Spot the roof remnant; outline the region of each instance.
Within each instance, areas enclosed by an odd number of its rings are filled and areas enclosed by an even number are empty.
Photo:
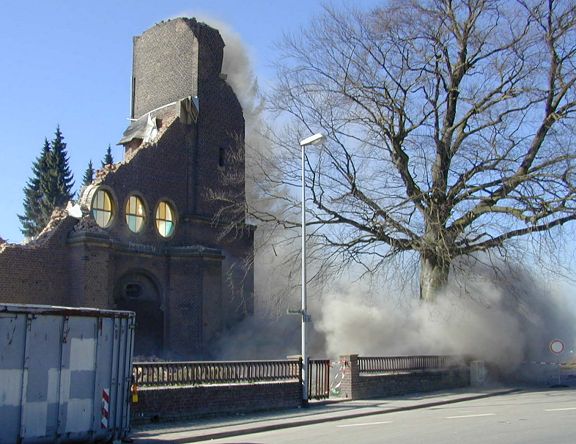
[[[132,121],[124,133],[117,145],[129,145],[132,141],[139,140],[138,145],[154,142],[158,138],[159,132],[163,125],[164,120],[179,116],[181,123],[189,125],[197,121],[199,110],[199,100],[197,96],[187,96],[175,102],[169,103],[149,112],[138,119]]]
[[[145,143],[149,142],[157,136],[158,129],[156,121],[156,118],[152,118],[151,113],[148,113],[137,120],[131,122],[127,129],[125,130],[121,139],[118,143],[118,145],[123,145],[128,143],[135,139],[141,139]]]

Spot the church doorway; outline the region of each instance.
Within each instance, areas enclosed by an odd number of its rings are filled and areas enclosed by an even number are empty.
[[[134,356],[138,359],[147,359],[161,356],[163,348],[164,324],[164,315],[161,303],[162,299],[159,287],[151,276],[144,272],[130,272],[121,277],[115,286],[115,297],[116,305],[119,310],[128,310],[136,313],[136,323],[134,343]]]

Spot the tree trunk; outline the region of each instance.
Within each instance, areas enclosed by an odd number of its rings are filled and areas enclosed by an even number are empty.
[[[429,255],[422,253],[420,260],[420,299],[427,302],[431,302],[435,301],[438,295],[447,285],[450,267],[450,261],[438,257],[433,255]]]

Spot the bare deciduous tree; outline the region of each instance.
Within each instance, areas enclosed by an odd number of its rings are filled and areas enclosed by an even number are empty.
[[[297,208],[299,195],[285,192],[287,186],[299,186],[298,139],[320,130],[329,137],[322,149],[307,154],[307,191],[311,199],[308,219],[315,237],[329,257],[337,256],[374,267],[399,254],[413,252],[420,258],[420,298],[431,301],[446,283],[454,259],[505,246],[513,239],[548,231],[576,219],[574,125],[576,106],[576,6],[573,1],[422,0],[393,2],[371,11],[326,9],[310,28],[284,40],[282,60],[278,65],[279,82],[268,103],[284,119],[285,131],[275,133],[276,149],[259,153],[274,158],[262,160],[260,195],[287,201],[286,208]],[[268,211],[266,207],[251,208],[254,217],[288,226],[298,226],[297,218],[289,211]]]

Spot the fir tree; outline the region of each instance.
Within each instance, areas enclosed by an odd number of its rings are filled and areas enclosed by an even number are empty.
[[[53,210],[57,207],[63,207],[72,197],[73,178],[69,166],[64,139],[59,127],[57,127],[54,140],[50,143],[46,140],[41,154],[33,165],[33,175],[24,189],[24,215],[19,216],[22,226],[21,232],[28,238],[38,235],[49,221]]]
[[[68,164],[68,160],[64,138],[58,125],[55,133],[55,137],[51,143],[51,148],[47,160],[47,180],[41,183],[41,189],[44,195],[42,203],[46,211],[50,213],[57,207],[63,207],[72,197],[73,177]]]
[[[42,204],[43,196],[41,184],[46,180],[47,166],[48,158],[50,154],[50,144],[46,138],[40,155],[33,164],[32,171],[33,175],[28,181],[24,189],[24,214],[18,216],[22,225],[21,232],[28,238],[33,237],[40,233],[49,220],[50,214],[46,214],[45,210]]]
[[[87,186],[91,184],[94,179],[94,175],[95,171],[94,170],[92,161],[90,160],[87,168],[85,171],[83,178],[82,186]]]
[[[114,163],[114,160],[112,154],[111,147],[109,144],[105,155],[104,158],[101,163],[103,169],[106,165],[110,165]]]

